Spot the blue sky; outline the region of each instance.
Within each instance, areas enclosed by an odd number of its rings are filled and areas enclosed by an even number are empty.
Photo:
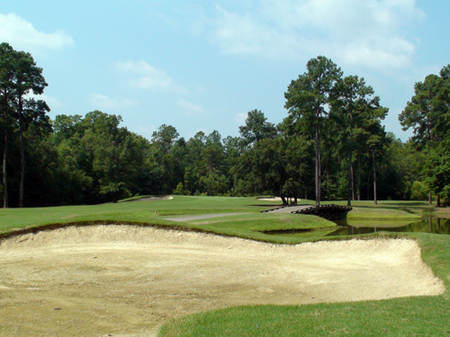
[[[51,108],[50,117],[60,114],[85,114],[95,109],[122,116],[124,127],[148,138],[162,124],[174,125],[182,137],[189,138],[199,131],[207,133],[218,130],[222,136],[238,136],[238,127],[243,124],[248,111],[255,109],[263,111],[270,122],[279,123],[287,116],[284,94],[290,82],[304,72],[309,59],[322,55],[331,59],[348,75],[363,76],[390,112],[384,123],[387,129],[406,142],[411,133],[402,131],[397,118],[412,95],[414,83],[423,80],[427,74],[436,73],[450,62],[449,25],[450,1],[382,0],[264,0],[194,1],[91,0],[39,1],[3,0],[0,9],[0,40],[9,43],[16,49],[31,52],[49,84],[43,96]]]

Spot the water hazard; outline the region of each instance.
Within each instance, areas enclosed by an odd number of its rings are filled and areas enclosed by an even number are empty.
[[[392,221],[380,221],[374,220],[369,222],[353,221],[341,221],[336,223],[341,227],[327,236],[365,234],[383,231],[392,232],[415,232],[441,234],[450,234],[450,219],[446,218],[437,218],[427,217],[429,218],[424,218],[420,221],[409,223]]]

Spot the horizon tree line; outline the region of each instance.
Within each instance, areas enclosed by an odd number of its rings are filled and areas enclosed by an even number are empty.
[[[446,200],[450,199],[450,182],[447,177],[450,138],[446,135],[450,103],[449,66],[443,68],[439,76],[431,75],[415,85],[415,94],[399,118],[404,128],[414,127],[414,137],[405,144],[386,132],[381,123],[388,111],[364,80],[355,75],[344,77],[341,68],[322,55],[312,59],[306,64],[306,71],[290,83],[285,94],[287,115],[279,125],[268,122],[263,112],[257,109],[249,111],[244,125],[239,127],[239,137],[222,137],[216,129],[208,135],[201,131],[188,140],[181,137],[174,126],[162,124],[149,140],[120,126],[122,117],[94,110],[84,115],[57,115],[52,122],[47,114],[50,110],[46,103],[31,96],[42,94],[47,84],[30,53],[16,51],[4,42],[0,47],[0,106],[2,115],[3,181],[3,206],[40,206],[99,203],[113,201],[139,194],[225,195],[236,196],[269,194],[281,196],[284,204],[295,203],[301,198],[315,199],[318,206],[322,200],[346,200],[350,206],[353,200],[403,199],[420,198],[431,193]],[[17,202],[10,202],[10,193]]]

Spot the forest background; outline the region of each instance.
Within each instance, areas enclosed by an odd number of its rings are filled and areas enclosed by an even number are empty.
[[[207,134],[201,131],[189,139],[181,138],[175,126],[163,124],[147,139],[122,127],[120,116],[96,110],[83,115],[57,115],[53,121],[48,116],[49,106],[39,98],[47,85],[31,54],[15,50],[5,42],[0,47],[0,101],[3,160],[2,202],[4,207],[45,206],[110,202],[136,195],[182,194],[189,195],[278,195],[287,203],[289,197],[294,199],[339,200],[399,199],[428,200],[431,194],[444,201],[450,198],[449,136],[447,132],[450,121],[450,66],[444,67],[438,75],[432,74],[414,86],[415,93],[398,118],[405,131],[412,128],[413,136],[405,143],[386,131],[381,123],[389,110],[382,106],[372,87],[356,75],[344,76],[342,70],[328,58],[319,56],[307,62],[307,71],[289,84],[285,93],[286,118],[277,125],[269,122],[262,111],[256,109],[248,112],[245,124],[239,127],[239,137],[221,136],[217,130]]]

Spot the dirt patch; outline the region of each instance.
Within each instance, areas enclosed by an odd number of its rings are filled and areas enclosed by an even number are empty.
[[[308,243],[294,246],[276,245],[204,234],[165,230],[145,227],[110,225],[98,225],[86,227],[71,227],[19,236],[5,240],[0,244],[0,336],[80,335],[93,336],[111,335],[116,336],[153,336],[159,326],[171,317],[231,306],[257,304],[304,304],[309,303],[382,299],[407,296],[438,295],[444,291],[443,284],[420,259],[420,247],[412,240],[381,240]]]

